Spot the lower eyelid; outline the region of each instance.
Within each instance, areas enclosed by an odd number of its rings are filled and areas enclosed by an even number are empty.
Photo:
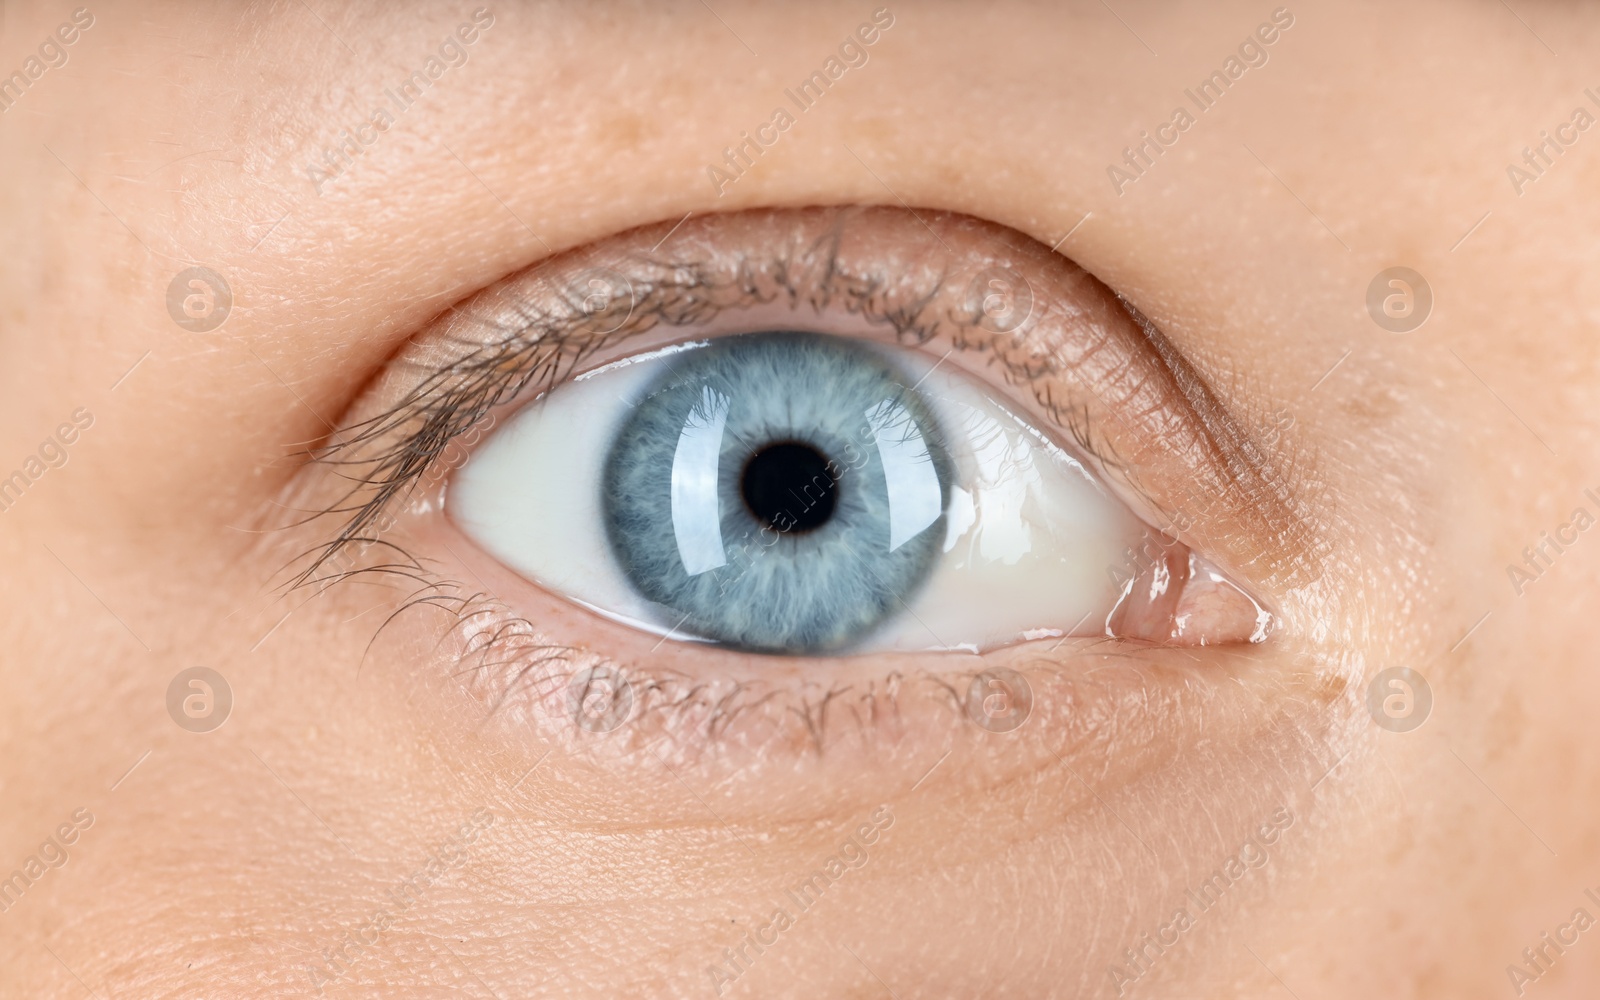
[[[906,795],[950,751],[956,754],[949,787],[996,786],[1068,768],[1053,780],[1071,785],[1080,777],[1091,783],[1081,807],[1159,773],[1182,774],[1194,768],[1201,741],[1214,748],[1285,744],[1283,761],[1305,753],[1305,736],[1332,727],[1335,717],[1319,710],[1285,728],[1274,690],[1282,673],[1258,648],[1242,652],[1117,646],[1093,639],[1030,643],[979,656],[884,654],[846,659],[740,665],[740,654],[718,653],[719,669],[708,672],[693,647],[651,651],[649,638],[557,608],[558,598],[533,599],[540,629],[507,608],[483,605],[435,653],[451,665],[428,674],[466,689],[473,728],[527,751],[530,764],[551,747],[570,762],[587,761],[611,782],[637,773],[639,781],[662,781],[662,764],[695,787],[710,788],[753,779],[778,765],[790,781],[825,783],[828,807],[847,810]],[[971,707],[971,689],[988,672],[1010,669],[1023,675],[1032,707],[1016,729],[986,725]],[[588,671],[625,680],[632,706],[619,724],[578,725],[573,688]],[[493,560],[469,547],[451,551],[470,562],[449,569],[501,593],[516,583],[495,578]],[[811,818],[816,806],[810,801],[789,801],[796,818]],[[761,822],[781,821],[768,803]],[[424,536],[439,525],[418,526]]]

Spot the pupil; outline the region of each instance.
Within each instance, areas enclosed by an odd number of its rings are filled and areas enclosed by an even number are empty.
[[[806,532],[821,527],[830,519],[835,508],[837,483],[828,471],[826,458],[812,446],[793,442],[771,444],[753,455],[745,466],[741,483],[742,495],[750,510],[759,521],[783,531]]]

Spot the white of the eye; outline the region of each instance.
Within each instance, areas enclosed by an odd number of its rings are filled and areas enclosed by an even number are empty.
[[[450,518],[485,551],[516,573],[604,616],[643,630],[665,635],[680,616],[644,599],[629,585],[611,553],[601,511],[601,488],[609,445],[636,401],[660,371],[658,354],[611,367],[598,377],[577,379],[518,412],[483,443],[453,478],[446,503]]]
[[[940,484],[927,445],[912,416],[901,405],[885,400],[866,411],[865,416],[874,435],[885,477],[889,502],[890,526],[889,551],[894,551],[935,522],[940,516],[943,500]]]
[[[946,537],[941,550],[945,553],[949,553],[973,525],[976,520],[976,507],[971,493],[959,486],[952,486],[950,499],[947,512],[947,522]]]
[[[957,470],[946,515],[944,553],[921,590],[908,600],[909,614],[893,619],[866,643],[869,648],[916,649],[933,647],[979,649],[1020,639],[1098,630],[1098,618],[1115,605],[1117,576],[1127,562],[1124,553],[1139,536],[1143,525],[1098,486],[1084,467],[1029,420],[1014,413],[969,376],[941,368],[925,371],[918,388],[945,430],[945,443]]]
[[[1031,446],[1025,437],[1007,435],[994,415],[971,408],[965,412],[968,437],[974,441],[973,454],[977,467],[974,508],[986,512],[975,538],[981,557],[1013,566],[1032,549],[1032,529],[1021,513],[1030,493],[1036,493],[1043,488],[1042,476],[1034,464]]]
[[[692,408],[686,419],[676,446],[671,475],[671,514],[679,555],[687,574],[692,577],[725,565],[727,561],[721,530],[721,513],[718,495],[718,469],[724,429],[730,406],[729,397],[703,386],[701,401]]]
[[[1015,414],[974,379],[901,350],[884,348],[885,357],[904,367],[942,426],[957,475],[950,491],[943,550],[922,590],[905,596],[910,613],[896,616],[861,645],[862,649],[986,648],[1023,638],[1098,631],[1099,620],[1117,601],[1113,575],[1121,571],[1144,528],[1122,505],[1105,494],[1081,465],[1030,421]],[[523,409],[485,441],[453,478],[447,500],[449,515],[483,549],[516,573],[607,617],[653,633],[688,638],[672,628],[682,614],[654,604],[632,590],[610,550],[601,511],[600,487],[609,444],[666,359],[644,355],[561,386],[544,400]],[[926,510],[906,520],[926,531]]]

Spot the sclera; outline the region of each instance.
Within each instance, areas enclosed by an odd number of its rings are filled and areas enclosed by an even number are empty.
[[[938,418],[956,473],[943,525],[942,554],[903,610],[863,637],[850,652],[937,649],[981,650],[1043,636],[1103,633],[1106,616],[1118,600],[1121,562],[1146,529],[1065,447],[1011,409],[975,378],[918,350],[861,340],[900,369]],[[646,600],[629,584],[611,552],[601,515],[600,482],[610,444],[638,398],[676,354],[706,346],[699,338],[631,356],[581,374],[523,407],[480,447],[451,482],[446,509],[457,525],[488,552],[520,575],[604,617],[675,640],[706,641],[681,630],[682,612]]]

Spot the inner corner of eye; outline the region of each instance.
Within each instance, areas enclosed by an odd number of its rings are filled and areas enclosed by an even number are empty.
[[[829,334],[781,330],[723,335],[600,369],[559,386],[500,426],[457,473],[449,494],[449,515],[482,549],[527,580],[615,621],[675,639],[691,639],[749,652],[807,656],[895,650],[982,650],[1016,642],[1085,634],[1218,642],[1235,612],[1227,582],[1198,562],[1141,564],[1146,528],[1070,455],[977,380],[914,351]]]

